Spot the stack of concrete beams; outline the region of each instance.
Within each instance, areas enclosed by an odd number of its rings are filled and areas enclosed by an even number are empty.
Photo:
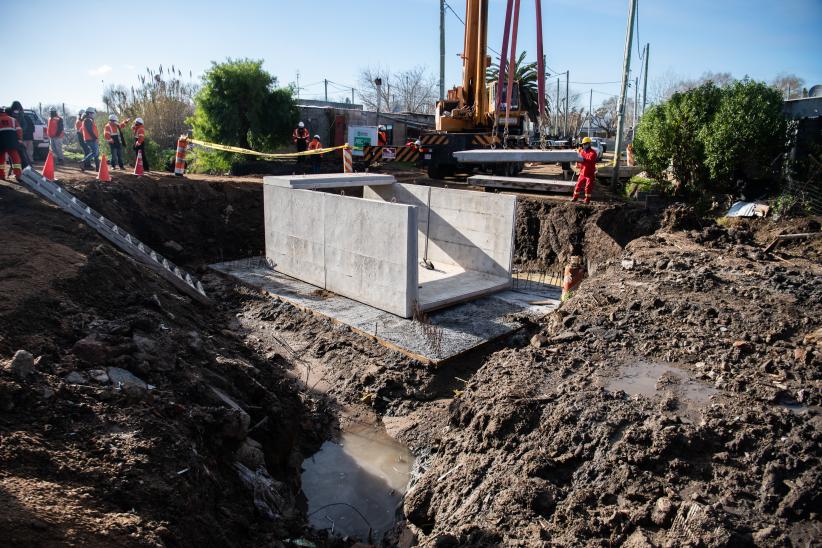
[[[573,162],[578,161],[579,157],[578,151],[573,149],[559,150],[519,149],[480,149],[454,152],[453,156],[461,163],[472,164],[518,162],[550,163]]]
[[[68,192],[59,184],[44,177],[28,167],[23,171],[20,181],[26,187],[57,205],[70,214],[82,220],[115,245],[159,274],[179,289],[199,301],[206,304],[210,302],[205,293],[202,283],[138,240],[126,231],[97,212]]]

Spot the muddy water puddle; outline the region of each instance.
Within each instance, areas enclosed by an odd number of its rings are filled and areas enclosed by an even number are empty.
[[[307,500],[307,510],[310,524],[317,529],[326,529],[339,536],[354,536],[367,541],[370,530],[373,541],[378,541],[386,531],[392,527],[397,517],[397,512],[408,485],[414,458],[406,448],[388,436],[381,427],[358,424],[354,424],[347,427],[338,440],[325,442],[317,453],[303,462],[302,490]]]
[[[639,361],[622,366],[614,377],[602,379],[605,389],[611,392],[622,391],[631,396],[644,396],[650,398],[660,397],[667,393],[672,393],[679,403],[680,410],[690,415],[709,404],[712,397],[721,394],[717,389],[692,378],[688,371],[667,363]]]

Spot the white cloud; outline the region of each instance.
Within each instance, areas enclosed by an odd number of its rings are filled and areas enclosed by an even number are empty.
[[[88,73],[93,76],[98,76],[106,74],[113,70],[111,66],[105,64],[93,69],[89,70]]]

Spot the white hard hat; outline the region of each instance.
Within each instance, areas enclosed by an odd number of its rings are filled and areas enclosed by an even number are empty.
[[[414,144],[416,145],[414,146],[419,146],[421,145],[421,141],[419,140],[420,139],[416,140]]]
[[[299,129],[300,128],[304,128],[304,124],[301,120],[298,124]]]
[[[320,136],[318,135],[314,135],[314,139],[320,140]]]
[[[134,122],[136,123],[134,124],[138,124],[142,125],[143,123],[143,119],[141,117],[137,117]]]
[[[82,116],[86,111],[82,109],[80,111],[79,109],[78,116]]]
[[[110,116],[109,114],[109,120],[115,122],[119,120],[115,114],[111,114]]]
[[[383,125],[379,125],[378,129],[381,130],[385,130],[385,126]]]
[[[87,107],[85,112],[88,114],[96,114],[96,109],[93,107]]]

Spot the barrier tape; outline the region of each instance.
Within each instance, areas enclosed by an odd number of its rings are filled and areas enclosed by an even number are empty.
[[[258,156],[271,159],[276,159],[293,158],[303,156],[317,155],[344,149],[352,149],[351,145],[344,145],[333,147],[294,153],[283,153],[279,154],[273,153],[265,153],[237,147],[217,144],[189,138],[188,142],[202,147],[229,152]]]

